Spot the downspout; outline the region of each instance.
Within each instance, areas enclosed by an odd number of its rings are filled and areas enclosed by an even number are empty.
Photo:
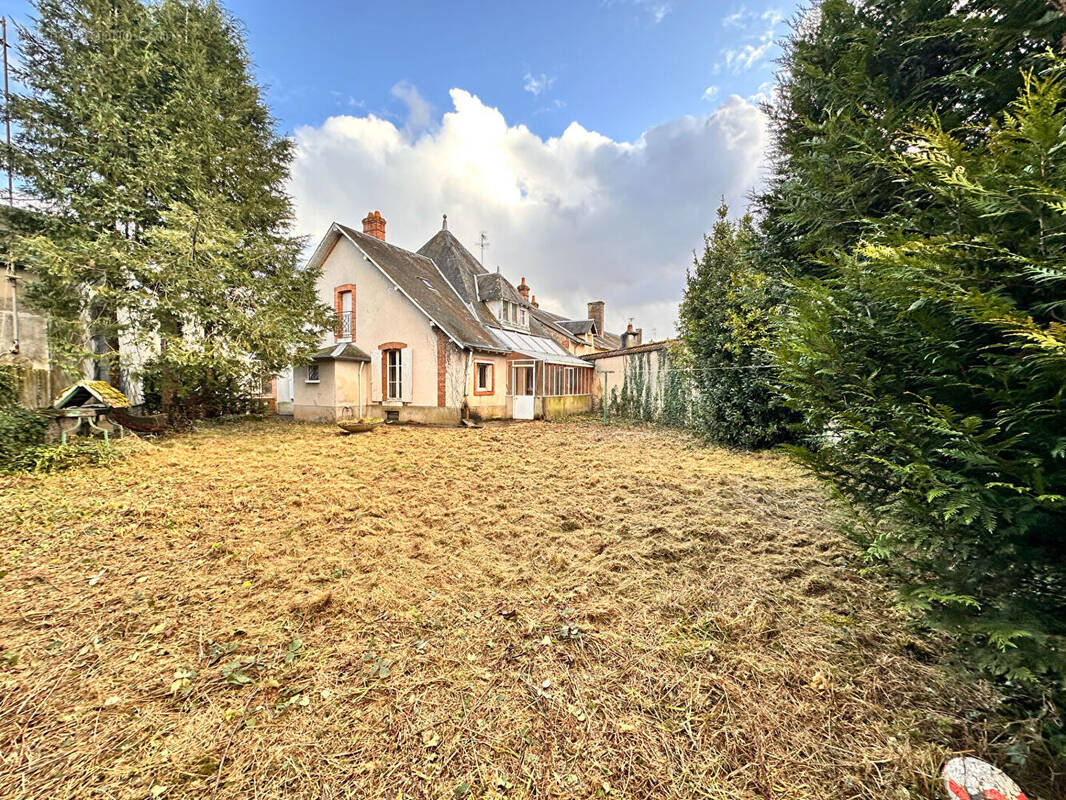
[[[463,407],[468,408],[467,404],[468,390],[468,381],[472,363],[472,349],[468,349],[468,356],[464,372],[463,397]]]
[[[10,260],[11,256],[9,251],[8,280],[11,286],[12,308],[12,343],[9,352],[17,355],[20,351],[20,340],[19,317],[17,294],[17,279],[13,265]]]
[[[365,361],[359,361],[360,365],[358,374],[357,389],[358,394],[359,418],[364,420],[365,416],[365,409],[363,401],[363,395],[362,384],[363,372],[365,365]]]

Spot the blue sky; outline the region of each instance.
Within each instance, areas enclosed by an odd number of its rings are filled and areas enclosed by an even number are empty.
[[[719,95],[753,96],[770,76],[771,48],[749,66],[739,54],[747,46],[760,49],[769,30],[784,31],[789,8],[780,4],[712,2],[705,0],[647,2],[588,0],[532,2],[500,2],[392,0],[376,4],[329,1],[303,4],[257,0],[231,0],[227,7],[246,23],[250,47],[271,103],[284,129],[321,122],[330,114],[367,112],[402,115],[404,107],[389,91],[399,82],[412,83],[435,110],[449,107],[448,90],[460,86],[502,111],[509,122],[525,124],[541,136],[559,135],[572,119],[617,140],[633,140],[651,125],[680,115],[706,112],[705,89],[717,85]],[[727,65],[730,51],[739,53]]]
[[[523,2],[504,0],[386,0],[377,2],[230,0],[223,5],[243,21],[257,76],[282,132],[298,143],[289,190],[295,200],[297,232],[314,242],[333,219],[356,225],[368,210],[379,209],[389,222],[388,239],[415,250],[439,228],[440,213],[449,213],[450,228],[471,246],[482,229],[489,235],[486,267],[499,268],[516,283],[524,275],[541,301],[568,315],[583,316],[587,300],[605,299],[609,329],[620,330],[629,319],[660,338],[671,334],[686,270],[723,196],[738,213],[764,175],[767,134],[758,103],[769,96],[778,46],[797,7],[791,3],[690,0],[586,0]],[[0,0],[0,12],[25,23],[31,13],[27,1]]]

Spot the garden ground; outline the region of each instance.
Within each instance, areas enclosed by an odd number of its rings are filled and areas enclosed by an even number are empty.
[[[0,480],[0,796],[25,798],[336,797],[902,798],[939,796],[934,777],[946,752],[984,746],[955,708],[987,709],[992,697],[956,686],[890,609],[888,598],[859,576],[820,489],[776,454],[743,454],[696,446],[680,433],[583,421],[496,426],[475,430],[398,427],[350,437],[327,427],[271,421],[210,427],[152,444],[133,442],[127,459],[112,467]]]

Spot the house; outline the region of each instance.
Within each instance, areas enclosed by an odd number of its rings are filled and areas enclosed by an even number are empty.
[[[319,298],[336,310],[336,323],[308,364],[297,365],[277,382],[277,410],[303,420],[328,421],[349,416],[378,416],[397,421],[454,424],[461,418],[484,419],[553,417],[591,410],[594,366],[578,357],[621,341],[603,330],[603,302],[589,303],[589,320],[570,320],[539,308],[524,278],[517,288],[498,272],[488,272],[448,229],[446,215],[440,230],[415,253],[386,241],[386,221],[377,210],[364,218],[362,232],[338,223],[332,224],[310,259],[309,266],[320,270]]]

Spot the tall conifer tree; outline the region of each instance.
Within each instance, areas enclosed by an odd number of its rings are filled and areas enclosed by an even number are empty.
[[[18,127],[14,157],[29,190],[51,213],[48,234],[23,240],[21,250],[37,274],[29,295],[51,318],[59,347],[72,360],[82,355],[86,336],[93,336],[94,359],[113,368],[121,346],[158,350],[157,367],[178,397],[204,390],[204,376],[215,376],[231,385],[248,384],[258,372],[274,371],[314,345],[328,313],[315,299],[314,275],[297,267],[302,242],[291,235],[291,204],[283,189],[292,155],[291,142],[279,136],[250,73],[249,61],[237,23],[214,2],[167,0],[150,6],[134,0],[37,0],[35,24],[20,30],[21,62],[18,77],[27,90],[13,99],[12,108]]]

